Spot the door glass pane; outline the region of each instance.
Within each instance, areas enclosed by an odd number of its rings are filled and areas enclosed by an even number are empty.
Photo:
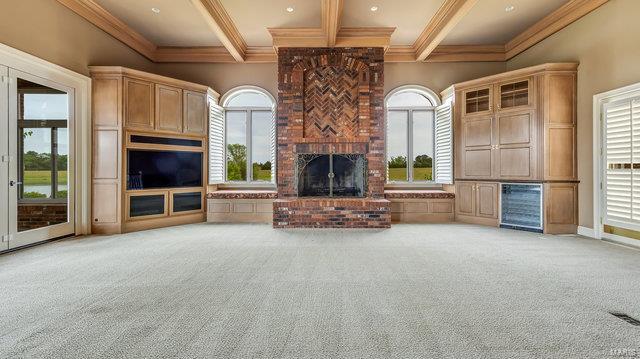
[[[253,174],[253,181],[271,181],[271,137],[272,115],[271,111],[252,111],[252,129],[251,134],[252,138],[251,149],[251,154]]]
[[[18,78],[17,88],[18,94],[17,114],[18,174],[17,192],[18,200],[18,232],[68,222],[68,177],[69,133],[67,128],[69,113],[69,97],[67,93]]]
[[[226,112],[227,160],[227,181],[247,181],[247,164],[246,127],[246,111],[228,111]]]
[[[430,181],[434,178],[432,177],[433,159],[433,152],[434,146],[433,144],[434,136],[433,132],[434,128],[434,115],[433,111],[413,111],[413,181]]]
[[[407,163],[408,141],[408,111],[388,111],[387,131],[387,160],[389,181],[407,181]]]

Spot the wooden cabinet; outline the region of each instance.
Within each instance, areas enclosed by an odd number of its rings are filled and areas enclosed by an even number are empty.
[[[493,156],[493,143],[494,131],[493,118],[489,116],[480,116],[476,117],[467,117],[462,119],[462,140],[463,156],[462,160],[464,177],[479,179],[482,178],[491,178],[493,173]]]
[[[464,222],[489,225],[498,226],[499,208],[498,199],[499,184],[494,182],[486,182],[458,181],[456,184],[456,220]]]
[[[207,123],[208,115],[207,117],[206,94],[203,93],[185,90],[183,97],[184,108],[183,119],[183,132],[188,134],[205,135],[207,134]]]
[[[154,86],[152,82],[124,77],[124,84],[125,118],[125,127],[146,130],[154,130]]]
[[[155,84],[155,97],[156,101],[155,112],[155,126],[158,131],[176,132],[178,133],[182,132],[183,124],[183,103],[182,90],[176,87],[159,84]]]
[[[476,208],[475,215],[479,217],[498,219],[498,191],[499,183],[481,183],[476,184],[475,190],[476,192]]]
[[[576,163],[575,116],[576,64],[546,64],[454,85],[456,109],[454,116],[456,158],[455,163],[455,178],[460,179],[535,180],[577,180]]]
[[[457,182],[456,185],[456,197],[455,201],[456,205],[456,215],[475,216],[475,182]]]
[[[454,174],[456,182],[456,218],[477,223],[490,220],[488,224],[496,224],[499,217],[498,192],[498,182],[527,182],[544,183],[545,233],[574,233],[577,216],[577,198],[570,195],[577,193],[576,112],[576,79],[577,63],[552,63],[517,70],[453,85],[447,92],[454,94]]]
[[[92,204],[92,233],[112,234],[187,223],[203,222],[206,214],[204,208],[207,178],[207,145],[208,97],[217,101],[218,95],[209,87],[121,67],[90,67],[93,87],[92,106],[93,135]],[[201,186],[185,188],[147,188],[127,185],[129,154],[131,150],[186,151],[201,153],[203,174]]]
[[[498,112],[495,116],[496,138],[494,147],[495,155],[495,170],[492,178],[526,180],[532,180],[536,178],[537,170],[537,148],[535,119],[534,111],[530,110],[521,110],[519,111],[504,111]]]

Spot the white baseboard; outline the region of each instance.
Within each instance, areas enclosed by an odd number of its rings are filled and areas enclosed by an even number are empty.
[[[633,247],[635,249],[640,249],[640,240],[635,239],[616,235],[607,233],[603,233],[603,237],[602,240],[605,241],[625,246],[629,247]]]
[[[596,238],[595,231],[593,228],[590,228],[582,226],[578,226],[577,230],[577,234],[580,235],[587,237],[594,238]]]

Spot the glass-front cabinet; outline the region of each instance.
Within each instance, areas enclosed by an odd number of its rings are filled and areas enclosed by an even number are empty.
[[[471,115],[491,113],[492,109],[492,92],[493,92],[491,87],[482,87],[469,90],[464,92],[464,115]]]
[[[496,96],[497,110],[508,110],[513,108],[528,107],[532,105],[533,101],[532,79],[528,78],[518,79],[496,85]]]

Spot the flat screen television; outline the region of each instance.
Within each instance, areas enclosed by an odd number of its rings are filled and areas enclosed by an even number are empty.
[[[127,188],[131,190],[143,189],[166,188],[193,187],[198,187],[202,186],[203,156],[202,152],[169,151],[133,150],[129,149],[127,155],[128,160],[127,179]]]

